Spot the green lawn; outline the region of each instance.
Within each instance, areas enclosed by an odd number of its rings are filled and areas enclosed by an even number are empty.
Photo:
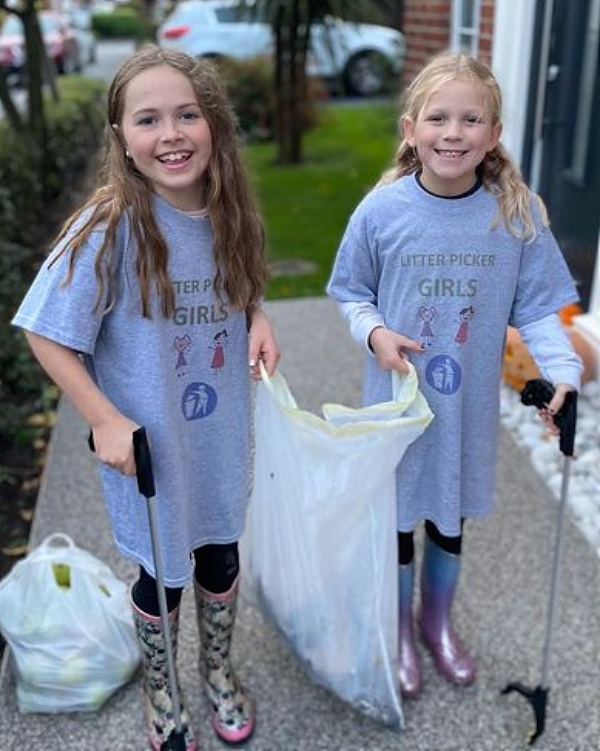
[[[282,166],[275,163],[276,149],[273,144],[252,145],[247,148],[246,157],[266,226],[269,259],[272,267],[272,275],[267,295],[269,299],[322,295],[330,272],[333,259],[342,233],[353,209],[392,160],[397,143],[396,113],[392,102],[375,104],[326,105],[319,114],[319,124],[304,136],[304,163],[297,166]]]

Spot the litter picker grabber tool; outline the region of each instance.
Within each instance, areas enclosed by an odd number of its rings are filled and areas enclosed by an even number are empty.
[[[141,494],[146,498],[147,504],[148,519],[155,570],[155,574],[161,621],[166,653],[169,687],[172,701],[175,727],[167,739],[161,746],[161,751],[186,751],[186,742],[181,717],[181,708],[174,656],[172,645],[164,581],[164,569],[156,516],[156,506],[154,477],[150,449],[145,429],[141,426],[133,434],[133,442],[138,488]]]
[[[566,512],[571,465],[574,453],[577,413],[577,392],[571,391],[566,394],[562,409],[554,416],[554,421],[560,432],[559,447],[564,457],[564,465],[554,544],[550,595],[541,680],[540,684],[534,688],[529,688],[520,683],[510,683],[503,689],[502,694],[507,694],[514,691],[524,696],[532,707],[535,719],[535,728],[529,732],[529,745],[533,745],[545,730],[546,711],[549,688],[550,665],[554,627],[556,617],[560,574],[560,564],[564,523]],[[523,404],[540,408],[547,406],[554,394],[554,386],[544,379],[535,379],[527,382],[521,394],[521,400]]]
[[[166,740],[161,744],[161,751],[186,751],[185,735],[181,718],[181,706],[177,682],[175,661],[173,652],[164,581],[164,568],[159,538],[156,514],[155,484],[150,449],[145,429],[141,427],[133,432],[133,444],[137,483],[140,494],[146,498],[148,519],[155,570],[155,576],[159,606],[162,631],[165,645],[169,686],[173,708],[174,729]],[[88,439],[89,447],[94,451],[94,440],[91,432]]]

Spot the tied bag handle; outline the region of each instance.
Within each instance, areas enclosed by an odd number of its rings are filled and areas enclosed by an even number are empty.
[[[46,537],[35,549],[40,550],[50,548],[60,549],[60,547],[67,548],[75,548],[77,547],[74,541],[68,534],[61,532],[54,532]],[[60,541],[64,544],[61,546],[55,544]]]
[[[40,544],[31,550],[21,563],[41,564],[46,563],[53,567],[52,576],[58,585],[68,582],[69,588],[74,584],[71,574],[71,570],[93,576],[97,582],[97,586],[109,597],[113,596],[115,583],[122,586],[122,582],[116,578],[108,565],[88,551],[78,546],[68,534],[61,532],[55,532],[46,537]],[[62,545],[56,544],[61,541]]]

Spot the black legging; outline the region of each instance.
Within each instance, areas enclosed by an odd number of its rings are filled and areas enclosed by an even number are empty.
[[[213,544],[200,547],[194,551],[195,567],[194,575],[196,580],[203,588],[212,593],[220,593],[227,592],[233,584],[239,573],[239,555],[237,542],[226,544]],[[138,608],[149,615],[156,616],[160,615],[156,581],[144,568],[140,566],[140,575],[132,590],[132,597]],[[176,588],[165,587],[167,606],[169,612],[175,609],[180,603],[183,590],[180,586]]]
[[[462,528],[464,524],[464,518],[461,522],[461,535],[453,537],[449,537],[442,535],[434,524],[428,520],[425,521],[425,530],[428,537],[442,549],[449,553],[460,556],[462,547]],[[415,550],[414,539],[414,532],[397,532],[398,548],[398,565],[409,565],[414,559]]]

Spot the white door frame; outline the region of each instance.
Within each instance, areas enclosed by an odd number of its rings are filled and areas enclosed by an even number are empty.
[[[540,84],[537,92],[530,92],[528,87],[533,43],[535,16],[535,4],[533,0],[516,3],[512,0],[496,0],[495,6],[492,68],[502,89],[504,105],[504,125],[502,142],[517,164],[522,164],[525,133],[525,124],[530,96],[536,97],[536,110],[533,145],[531,188],[538,191],[539,163],[543,143],[540,125],[544,104],[544,91],[547,78],[546,73],[539,76]],[[590,341],[597,351],[596,362],[597,366],[596,377],[600,380],[600,235],[588,314],[575,317],[573,324]],[[546,17],[542,25],[544,37],[541,48],[542,59],[547,61],[549,25],[554,0],[546,0]],[[547,64],[542,63],[546,70]]]

